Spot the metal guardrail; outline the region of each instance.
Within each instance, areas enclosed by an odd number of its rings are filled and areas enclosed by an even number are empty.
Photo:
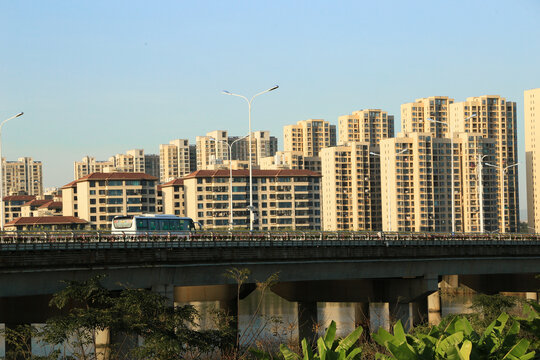
[[[242,231],[207,231],[192,233],[185,235],[170,233],[165,234],[147,233],[141,235],[113,234],[109,232],[76,232],[56,231],[54,232],[5,232],[0,235],[0,251],[80,250],[119,249],[172,248],[236,247],[300,246],[379,246],[383,245],[388,246],[468,246],[475,245],[494,246],[517,245],[540,245],[540,236],[532,234],[456,234],[424,233],[384,233],[362,232],[307,232],[291,231],[287,232],[279,231],[254,232]]]

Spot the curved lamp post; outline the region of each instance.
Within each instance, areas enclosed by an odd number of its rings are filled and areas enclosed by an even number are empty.
[[[0,215],[1,219],[0,220],[0,230],[3,231],[4,229],[4,225],[5,217],[4,213],[3,190],[4,185],[3,180],[3,166],[2,155],[1,136],[1,132],[2,128],[6,122],[15,118],[19,117],[23,115],[23,111],[5,120],[0,123],[0,206],[1,204]]]
[[[248,209],[250,214],[250,231],[253,231],[254,214],[253,199],[252,160],[252,142],[251,117],[251,113],[252,103],[255,97],[274,90],[280,86],[276,85],[271,88],[256,94],[250,99],[242,95],[232,93],[226,90],[222,91],[223,94],[228,95],[239,97],[243,99],[247,102],[248,106],[249,132],[248,134],[249,138],[249,159],[248,163],[249,167],[249,205]]]

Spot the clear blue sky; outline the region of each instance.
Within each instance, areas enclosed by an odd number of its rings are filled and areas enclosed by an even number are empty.
[[[220,94],[222,89],[249,95],[279,83],[280,89],[256,99],[253,110],[253,130],[268,130],[282,142],[282,126],[309,118],[323,118],[336,124],[338,116],[366,108],[382,108],[399,118],[400,104],[431,95],[448,95],[460,101],[471,95],[498,94],[518,103],[519,153],[523,164],[523,90],[540,87],[540,1],[535,1],[275,1],[50,1],[2,0],[0,4],[0,121],[22,110],[25,116],[7,124],[3,130],[3,154],[10,160],[27,155],[44,162],[44,186],[62,186],[73,179],[73,162],[88,154],[102,160],[132,148],[144,148],[147,153],[158,153],[160,144],[175,138],[189,138],[222,128],[236,135],[247,134],[247,106],[240,99]],[[525,208],[525,167],[520,166],[521,208]]]

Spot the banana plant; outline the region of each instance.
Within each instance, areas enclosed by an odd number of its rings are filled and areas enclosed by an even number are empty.
[[[455,317],[445,326],[433,327],[428,334],[421,334],[416,336],[406,334],[400,321],[395,324],[393,329],[394,335],[381,328],[372,337],[376,342],[387,349],[390,355],[376,354],[377,359],[390,360],[390,359],[405,360],[449,359],[454,360],[485,359],[528,360],[534,358],[535,351],[527,352],[530,344],[527,339],[518,339],[519,328],[519,322],[513,321],[505,332],[506,326],[510,317],[503,313],[487,327],[481,336],[475,332],[466,317]]]
[[[301,343],[302,349],[302,357],[292,351],[285,345],[280,345],[280,350],[285,360],[351,360],[360,359],[362,350],[360,347],[354,347],[363,332],[362,326],[357,328],[345,338],[340,340],[335,340],[336,330],[336,323],[332,321],[324,336],[317,339],[317,353],[314,353],[304,337]]]

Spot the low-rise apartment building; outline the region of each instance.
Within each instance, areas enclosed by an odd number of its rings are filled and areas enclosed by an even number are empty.
[[[157,177],[142,173],[93,173],[70,183],[62,187],[63,212],[65,216],[74,216],[89,221],[92,227],[98,229],[109,229],[113,216],[126,215],[136,215],[144,213],[156,213],[156,191]]]
[[[267,230],[272,229],[321,230],[320,174],[307,170],[253,170],[253,203],[255,215],[254,229]],[[229,190],[232,190],[233,220],[235,226],[241,228],[249,228],[249,170],[232,170],[233,182],[232,189],[229,188],[230,174],[229,170],[199,170],[183,178],[183,183],[185,195],[185,211],[186,215],[201,223],[206,228],[227,228],[229,224],[229,217],[230,205]],[[165,196],[165,201],[170,201],[169,197]]]
[[[183,179],[175,179],[164,184],[159,187],[161,187],[163,208],[163,213],[166,214],[180,216],[186,216],[185,205],[185,195],[184,188]]]

